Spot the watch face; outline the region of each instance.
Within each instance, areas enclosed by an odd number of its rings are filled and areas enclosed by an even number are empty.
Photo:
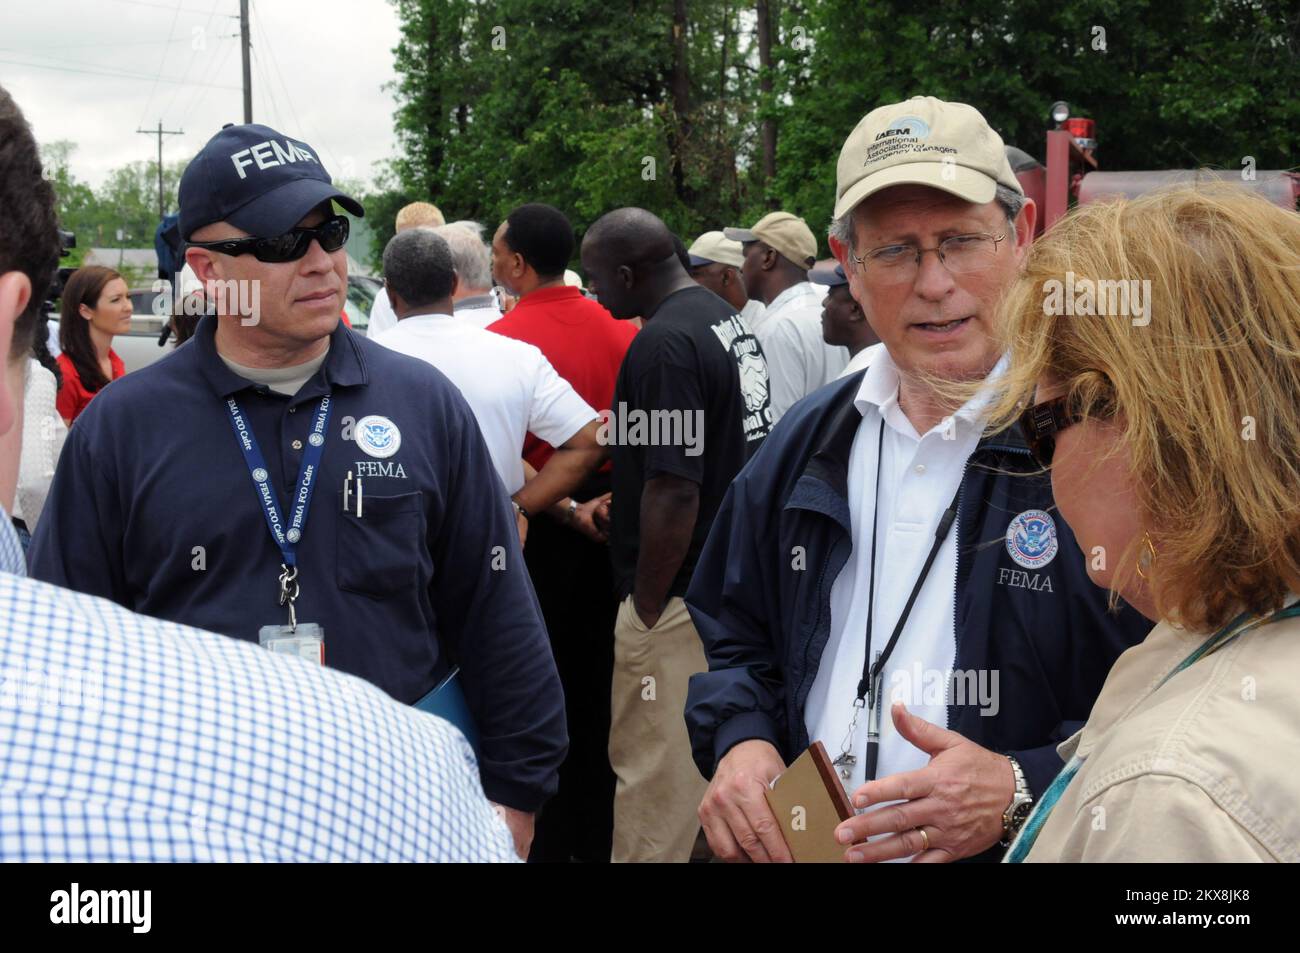
[[[1025,821],[1032,810],[1033,804],[1031,801],[1024,801],[1016,806],[1012,811],[1011,818],[1013,826],[1018,827]]]

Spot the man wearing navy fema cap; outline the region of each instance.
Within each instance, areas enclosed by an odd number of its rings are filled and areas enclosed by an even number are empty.
[[[348,221],[334,205],[361,216],[361,205],[335,188],[315,149],[265,126],[243,125],[223,128],[190,163],[180,183],[180,222],[188,261],[216,306],[189,344],[106,388],[70,434],[32,550],[33,576],[110,599],[134,611],[250,640],[364,677],[408,705],[428,695],[455,664],[479,736],[483,789],[504,811],[521,854],[526,854],[534,813],[553,792],[567,744],[563,698],[540,611],[519,548],[516,517],[470,409],[456,388],[432,366],[369,342],[340,323],[346,291]]]

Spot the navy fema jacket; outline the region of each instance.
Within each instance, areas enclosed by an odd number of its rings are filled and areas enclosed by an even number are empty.
[[[364,679],[411,705],[436,686],[453,656],[481,741],[480,764],[484,791],[490,799],[523,810],[534,811],[555,791],[567,744],[563,696],[541,613],[520,551],[514,514],[470,408],[453,384],[432,366],[369,341],[338,323],[323,367],[291,398],[250,383],[225,366],[214,347],[215,318],[203,318],[193,339],[153,364],[115,381],[100,392],[72,426],[32,545],[30,563],[34,578],[105,598],[137,612],[254,642],[261,626],[288,621],[278,601],[281,554],[272,540],[226,406],[234,395],[259,444],[282,505],[291,500],[318,399],[331,392],[333,404],[315,489],[298,553],[301,588],[296,618],[323,625],[326,664]],[[364,443],[355,432],[367,418],[387,426],[391,442],[383,449]],[[351,508],[344,509],[343,486],[349,471],[364,482],[364,514],[352,483]]]
[[[863,417],[853,403],[864,372],[824,387],[792,408],[733,483],[714,522],[686,598],[709,661],[709,671],[691,678],[686,713],[695,762],[706,778],[729,749],[743,740],[764,739],[778,748],[788,764],[809,745],[804,708],[830,634],[830,587],[848,559],[852,544],[847,488],[850,447]],[[1011,560],[1004,541],[1010,521],[1027,510],[1053,510],[1050,476],[1039,471],[1018,431],[983,438],[967,463],[961,486],[957,520],[956,639],[955,670],[997,670],[1000,708],[984,716],[977,704],[949,705],[948,728],[989,749],[1015,756],[1033,793],[1040,796],[1063,765],[1054,747],[1082,727],[1116,657],[1146,636],[1152,624],[1126,605],[1115,615],[1107,611],[1107,593],[1088,579],[1084,558],[1067,524],[1057,518],[1058,556],[1038,571],[1024,569]],[[795,547],[804,547],[804,567],[794,568]]]

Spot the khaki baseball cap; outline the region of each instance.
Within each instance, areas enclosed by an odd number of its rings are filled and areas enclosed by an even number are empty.
[[[916,96],[904,102],[884,106],[871,111],[860,121],[843,145],[837,165],[837,184],[834,217],[839,219],[872,193],[895,185],[918,184],[941,189],[975,204],[993,201],[997,184],[1024,193],[1007,160],[1003,141],[976,109],[966,104],[945,102],[934,97]]]
[[[779,211],[770,213],[762,218],[749,229],[729,227],[723,230],[725,238],[742,243],[757,241],[764,242],[797,266],[806,270],[816,261],[817,243],[812,231],[803,219],[788,212]]]
[[[739,242],[727,239],[722,231],[707,231],[699,236],[688,250],[691,266],[696,267],[713,263],[719,263],[738,268],[743,265],[743,249]]]

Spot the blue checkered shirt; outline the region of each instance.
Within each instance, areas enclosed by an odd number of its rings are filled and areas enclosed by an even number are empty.
[[[256,645],[134,614],[110,602],[0,572],[0,861],[515,861],[509,833],[483,794],[472,750],[450,724],[396,702],[364,681],[296,658],[276,656]],[[8,556],[7,520],[0,530],[0,565]]]

